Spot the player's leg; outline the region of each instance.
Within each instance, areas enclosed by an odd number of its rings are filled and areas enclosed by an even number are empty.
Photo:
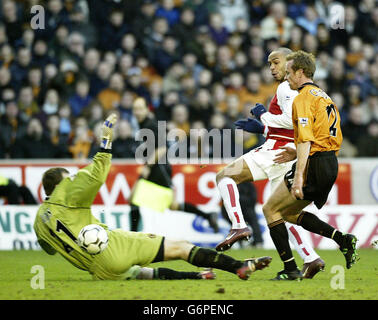
[[[305,264],[316,260],[316,259],[320,258],[309,243],[304,238],[301,234],[303,230],[300,226],[295,226],[289,222],[286,222],[285,225],[287,229],[290,243],[294,246],[295,249],[304,261]],[[279,184],[284,180],[282,176],[271,180],[271,189],[274,191]]]
[[[237,260],[225,254],[219,253],[214,250],[205,248],[198,247],[187,241],[177,241],[165,239],[163,243],[164,261],[182,259],[198,267],[215,268],[236,274],[243,280],[247,280],[252,272],[263,269],[270,264],[271,258],[269,257],[262,257],[254,259],[249,259],[245,261]]]
[[[333,153],[323,153],[315,157],[309,159],[306,185],[303,190],[306,198],[313,200],[319,210],[326,202],[330,191],[337,177],[338,167],[337,157]],[[323,221],[313,214],[305,211],[300,210],[295,214],[287,212],[287,214],[291,214],[290,221],[299,225],[309,231],[334,240],[339,246],[346,260],[346,265],[348,269],[357,261],[356,243],[358,238],[351,234],[344,234],[327,223]],[[295,165],[293,165],[292,174],[295,172]],[[289,189],[291,188],[289,181],[287,184]]]
[[[232,225],[230,232],[224,241],[223,241],[216,246],[216,251],[223,251],[228,249],[237,241],[246,238],[250,238],[251,232],[247,226],[244,219],[241,208],[239,191],[236,185],[240,183],[254,180],[250,167],[242,156],[228,165],[219,172],[217,173],[216,180],[218,189],[223,200],[223,204]]]
[[[209,280],[215,279],[216,277],[215,273],[210,269],[198,272],[194,272],[178,271],[172,269],[166,268],[154,268],[142,267],[136,277],[136,279],[149,280],[153,279],[166,280],[180,280],[189,279],[198,280],[202,279]]]
[[[263,211],[269,228],[271,237],[279,255],[284,265],[284,270],[278,273],[276,280],[292,280],[303,277],[302,276],[297,267],[289,243],[289,237],[282,214],[285,213],[285,209],[289,212],[295,213],[301,210],[311,202],[304,200],[297,200],[292,197],[283,180],[275,190],[263,207]]]
[[[319,271],[323,271],[325,267],[325,263],[315,251],[308,241],[302,236],[304,230],[299,226],[286,222],[285,225],[288,231],[289,239],[290,242],[301,257],[304,262],[302,269],[302,273],[304,278],[313,278]]]
[[[301,227],[286,221],[285,223],[288,233],[290,242],[295,249],[303,260],[304,264],[302,269],[302,273],[304,278],[313,278],[318,271],[324,270],[325,264],[324,262],[316,252],[310,244],[302,235],[304,231]],[[279,177],[271,180],[271,189],[274,190],[279,184],[283,179],[282,175]],[[290,220],[290,217],[288,218],[286,214],[285,218]],[[287,171],[290,169],[288,165],[288,169]]]

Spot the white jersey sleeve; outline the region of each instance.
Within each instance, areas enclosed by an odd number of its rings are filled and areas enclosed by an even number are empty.
[[[282,128],[287,129],[293,129],[292,118],[292,104],[294,99],[299,93],[295,90],[291,89],[288,82],[284,80],[278,87],[276,92],[278,105],[282,112],[281,114],[274,114],[270,112],[266,112],[261,116],[261,120],[264,125],[270,127]]]

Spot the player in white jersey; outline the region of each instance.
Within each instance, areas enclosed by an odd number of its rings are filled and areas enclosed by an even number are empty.
[[[281,182],[286,172],[290,170],[294,161],[284,162],[282,161],[285,156],[282,149],[288,152],[295,149],[292,116],[292,103],[298,92],[290,89],[288,82],[284,81],[286,56],[292,51],[286,48],[279,48],[269,55],[268,60],[273,77],[280,82],[275,95],[271,101],[268,113],[263,105],[258,103],[251,111],[256,119],[251,118],[235,121],[236,127],[252,133],[264,134],[266,140],[263,145],[250,151],[227,166],[218,173],[216,178],[217,186],[223,200],[224,205],[232,224],[231,230],[225,240],[216,245],[216,250],[221,251],[229,249],[236,241],[249,238],[252,233],[245,223],[240,206],[237,184],[248,181],[255,181],[269,179],[271,186],[271,192]],[[312,278],[315,274],[324,269],[324,262],[305,239],[300,234],[304,231],[301,227],[285,222],[290,241],[304,261],[302,272],[305,278]]]

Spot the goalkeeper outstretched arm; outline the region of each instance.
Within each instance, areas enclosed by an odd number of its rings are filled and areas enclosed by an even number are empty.
[[[111,157],[112,159],[111,151],[114,127],[118,117],[114,114],[111,114],[104,122],[102,127],[101,144],[100,142],[101,150],[94,157],[91,164],[79,170],[75,177],[72,180],[72,185],[69,189],[69,193],[67,199],[70,205],[88,207],[92,204],[97,193],[101,186],[105,182],[111,166]]]

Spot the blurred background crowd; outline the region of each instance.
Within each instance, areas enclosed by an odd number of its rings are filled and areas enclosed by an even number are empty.
[[[334,1],[324,0],[303,1],[237,0],[48,0],[0,0],[0,158],[68,158],[83,159],[91,157],[97,150],[99,132],[103,120],[109,112],[117,111],[121,119],[113,146],[115,158],[134,158],[136,146],[135,134],[139,126],[132,113],[132,105],[135,97],[145,97],[152,116],[168,122],[168,128],[178,128],[189,134],[190,129],[232,128],[235,120],[248,117],[251,108],[256,102],[268,106],[277,86],[270,73],[266,58],[273,49],[283,46],[314,53],[318,61],[314,81],[330,95],[340,110],[344,141],[340,156],[378,157],[378,6],[375,0],[343,1],[344,21],[335,21],[332,8]],[[45,12],[44,29],[31,29],[32,5],[42,5]],[[261,144],[263,137],[246,133],[242,143],[245,151]]]

